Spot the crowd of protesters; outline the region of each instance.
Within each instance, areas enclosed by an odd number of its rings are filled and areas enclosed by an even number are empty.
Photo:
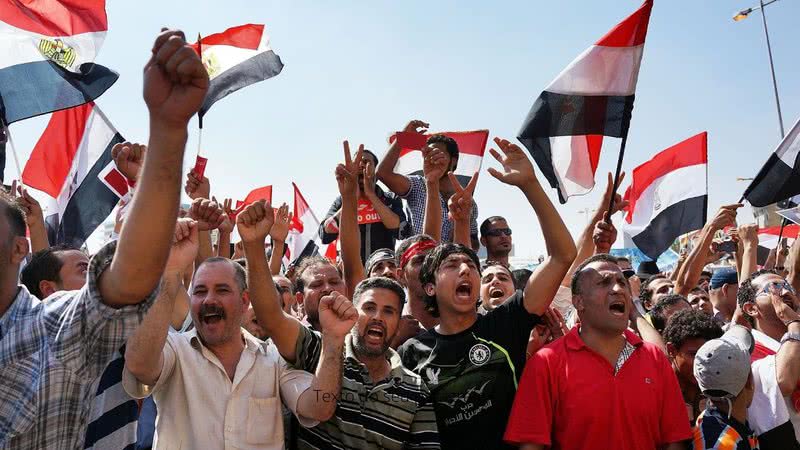
[[[432,135],[423,149],[423,175],[408,176],[393,172],[400,150],[395,142],[380,160],[373,152],[344,143],[343,159],[334,172],[339,194],[319,229],[323,243],[339,238],[341,251],[336,261],[309,255],[291,267],[281,265],[292,215],[285,204],[276,210],[262,199],[234,214],[228,201],[216,202],[208,178],[191,172],[184,186],[182,170],[188,122],[202,104],[208,85],[207,71],[179,31],[163,31],[156,40],[144,76],[144,98],[150,114],[149,144],[118,144],[112,153],[117,167],[136,187],[115,239],[91,256],[78,249],[48,245],[41,208],[22,186],[0,194],[0,449],[435,449],[797,449],[800,432],[800,238],[762,267],[757,265],[757,226],[736,224],[738,205],[723,206],[698,234],[693,247],[668,274],[649,262],[633,267],[630,260],[609,255],[618,233],[610,217],[627,206],[609,179],[595,216],[574,240],[538,180],[527,153],[506,139],[496,138],[491,154],[503,168],[487,170],[493,178],[508,186],[508,200],[483,207],[490,216],[478,226],[478,209],[472,197],[478,174],[464,187],[453,175],[460,154],[457,143],[444,135]],[[548,253],[532,271],[509,265],[513,226],[518,232],[543,235]],[[724,229],[737,245],[729,266],[714,240]],[[528,204],[531,220],[512,225],[499,213]],[[358,224],[359,201],[370,201],[380,221]],[[414,119],[402,131],[421,134],[429,125]],[[193,201],[186,212],[178,209],[182,186]],[[229,241],[235,228],[240,239],[233,251]],[[475,250],[485,246],[488,257],[481,262]]]

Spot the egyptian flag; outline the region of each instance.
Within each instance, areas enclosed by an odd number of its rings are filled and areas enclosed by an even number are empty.
[[[269,44],[269,37],[264,31],[264,24],[248,24],[227,29],[223,32],[206,36],[192,46],[200,55],[209,75],[210,85],[204,102],[199,112],[200,117],[204,116],[213,104],[227,95],[247,86],[270,78],[280,73],[283,67],[280,57],[273,52]]]
[[[47,1],[3,1],[0,7],[0,54],[4,55],[0,61],[0,118],[5,124],[90,102],[105,92],[118,79],[118,74],[93,62],[107,32],[107,21],[104,0],[51,0]]]
[[[743,195],[752,206],[761,207],[787,199],[796,195],[800,194],[800,120],[798,120],[773,153],[748,187]]]
[[[400,155],[394,169],[395,173],[406,175],[423,175],[423,158],[421,150],[430,136],[437,134],[442,134],[452,138],[457,142],[459,150],[458,164],[454,173],[464,187],[473,175],[480,170],[489,135],[489,130],[477,130],[473,131],[447,132],[423,134],[406,132],[399,132],[390,137],[390,142],[397,140],[400,150]]]
[[[635,91],[653,0],[647,0],[640,8],[579,56],[557,76],[536,100],[522,126],[518,139],[529,151],[552,187],[558,190],[560,203],[566,203],[569,196],[587,194],[594,186],[594,180],[604,136],[623,138],[627,136],[633,107]]]
[[[625,199],[630,202],[625,219],[624,234],[631,237],[633,244],[654,261],[681,235],[702,228],[706,222],[707,200],[707,133],[703,132],[657,154],[649,161],[634,169],[632,183],[625,193]]]
[[[125,141],[95,104],[90,103],[54,113],[35,147],[23,171],[22,178],[25,185],[46,193],[52,200],[45,213],[49,231],[50,242],[80,247],[97,227],[108,217],[119,200],[127,194],[129,189],[127,180],[116,168],[111,155],[112,146]]]
[[[240,212],[248,205],[263,199],[272,205],[272,186],[270,185],[254,189],[250,192],[249,192],[244,201],[237,200],[235,210],[235,214],[238,214]]]
[[[292,183],[294,194],[294,206],[292,220],[289,227],[289,233],[287,238],[288,256],[284,258],[284,263],[287,267],[298,262],[303,258],[309,256],[318,255],[321,244],[318,232],[320,223],[303,196],[295,183]]]

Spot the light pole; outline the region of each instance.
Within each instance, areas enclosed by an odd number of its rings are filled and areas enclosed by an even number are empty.
[[[763,26],[766,40],[772,79],[774,94],[776,105],[779,123],[781,139],[785,138],[785,134],[781,109],[775,72],[767,23],[764,8],[769,5],[778,1],[779,0],[770,0],[766,2],[764,0],[760,0],[760,5],[742,10],[733,17],[733,20],[737,22],[745,19],[753,12],[757,10],[761,10]]]

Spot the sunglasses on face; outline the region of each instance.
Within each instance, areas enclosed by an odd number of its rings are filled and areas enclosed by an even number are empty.
[[[512,230],[509,228],[501,228],[499,229],[495,229],[487,231],[486,234],[487,236],[496,237],[500,237],[501,235],[510,236],[512,235]]]
[[[635,275],[635,271],[631,269],[625,269],[627,270],[623,270],[622,272],[626,279],[628,279]]]
[[[764,287],[761,291],[762,294],[771,294],[780,295],[784,289],[785,290],[794,295],[795,291],[793,287],[786,281],[774,281],[767,284]]]

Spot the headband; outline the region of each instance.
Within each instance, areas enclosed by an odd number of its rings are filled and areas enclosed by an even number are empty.
[[[411,245],[403,254],[400,261],[400,269],[404,268],[413,257],[426,251],[435,248],[437,244],[435,241],[424,239],[426,240],[421,240]]]

